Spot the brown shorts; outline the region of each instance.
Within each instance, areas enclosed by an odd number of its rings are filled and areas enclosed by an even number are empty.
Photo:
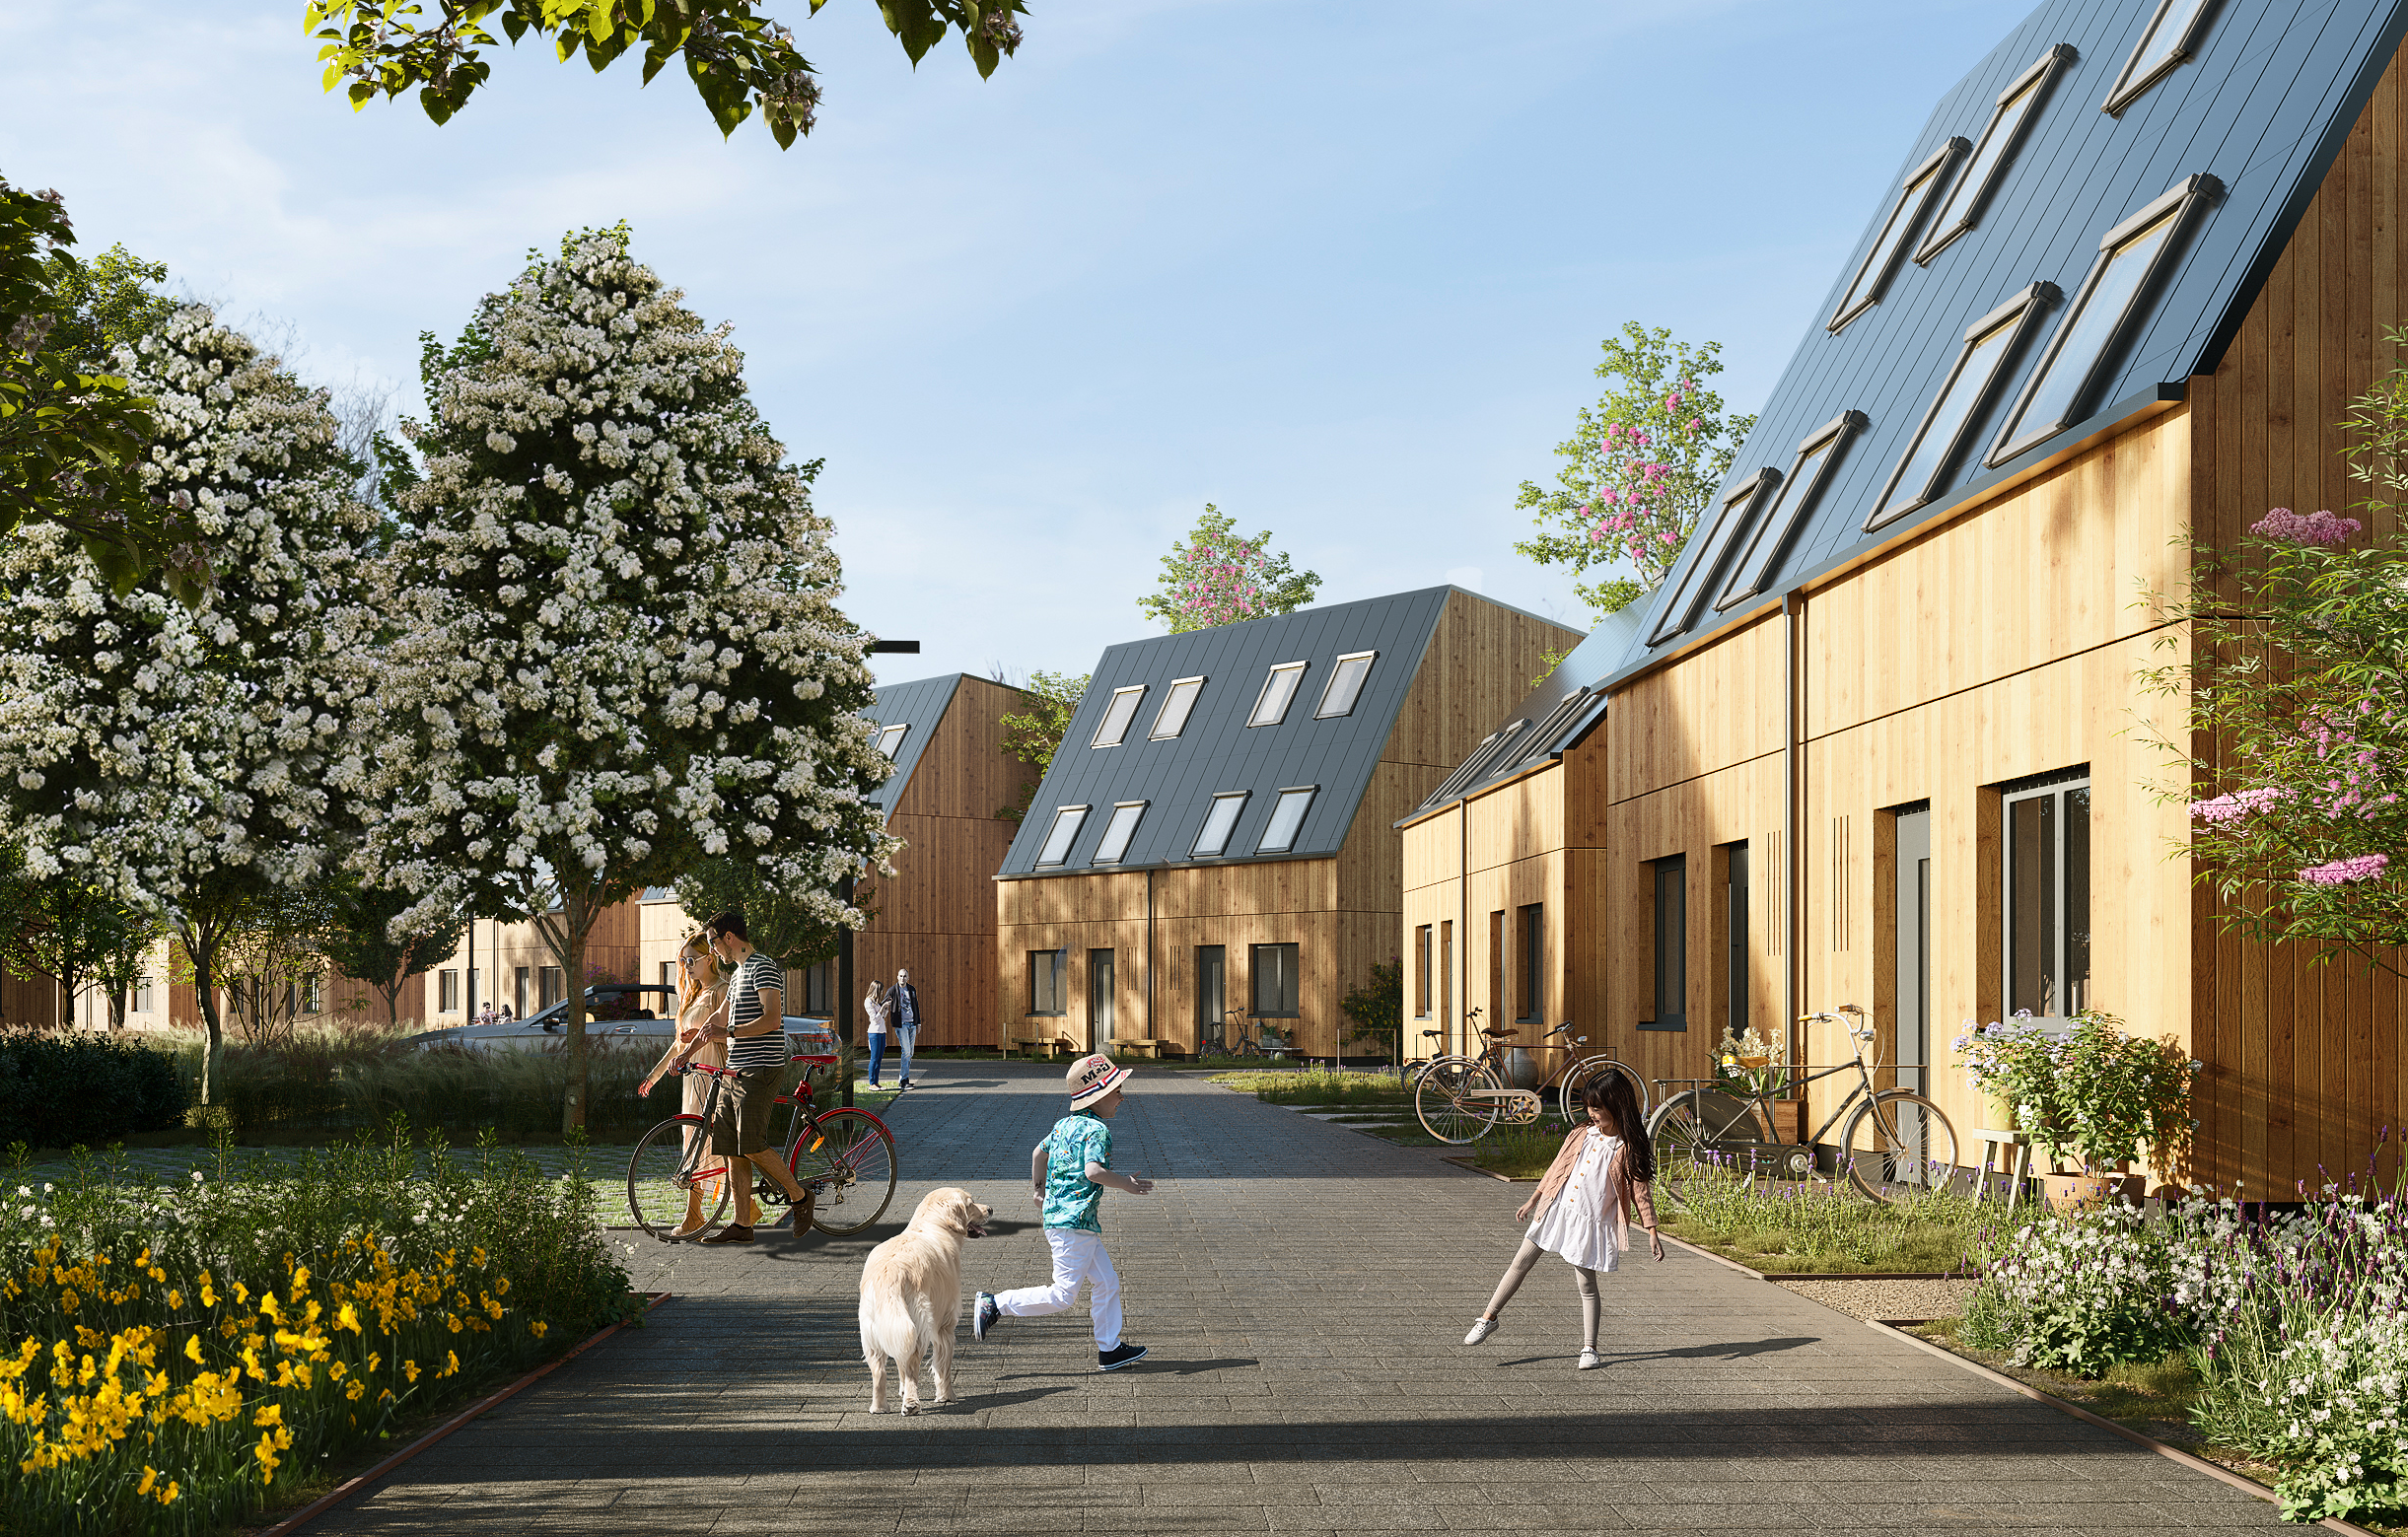
[[[769,1128],[780,1069],[773,1067],[744,1069],[725,1082],[711,1127],[710,1152],[716,1155],[747,1156],[768,1151]]]

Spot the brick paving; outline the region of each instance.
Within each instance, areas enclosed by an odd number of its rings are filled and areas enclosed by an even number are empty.
[[[964,1287],[993,1290],[1042,1279],[1046,1253],[1027,1194],[1027,1152],[1060,1108],[1059,1068],[946,1061],[892,1112],[907,1177],[886,1220],[855,1239],[786,1236],[736,1252],[648,1245],[633,1259],[640,1284],[676,1292],[645,1329],[607,1342],[315,1524],[316,1533],[1262,1533],[1577,1530],[2149,1533],[2284,1530],[2271,1506],[1900,1345],[1809,1300],[1684,1254],[1608,1277],[1603,1370],[1575,1373],[1579,1314],[1566,1267],[1545,1259],[1489,1343],[1467,1351],[1456,1343],[1515,1246],[1518,1189],[1187,1078],[1145,1071],[1115,1127],[1118,1166],[1161,1179],[1153,1197],[1106,1196],[1105,1230],[1126,1287],[1130,1335],[1154,1353],[1135,1368],[1098,1376],[1085,1313],[1004,1322],[983,1346],[963,1332],[956,1356],[957,1407],[912,1418],[869,1416],[854,1312],[860,1260],[931,1187],[960,1183],[998,1208],[999,1232],[968,1247]]]

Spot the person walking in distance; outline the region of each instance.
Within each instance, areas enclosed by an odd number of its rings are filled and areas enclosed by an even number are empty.
[[[1124,1100],[1123,1086],[1134,1070],[1115,1066],[1107,1057],[1091,1054],[1069,1068],[1070,1111],[1031,1152],[1031,1178],[1051,1258],[1051,1284],[975,1296],[974,1336],[982,1342],[1002,1317],[1042,1316],[1070,1309],[1083,1283],[1087,1285],[1099,1371],[1115,1370],[1145,1357],[1148,1349],[1122,1339],[1123,1313],[1119,1278],[1102,1241],[1098,1208],[1104,1187],[1144,1196],[1154,1188],[1153,1180],[1110,1170],[1111,1121]]]
[[[880,1080],[881,1069],[886,1046],[892,1012],[892,996],[884,983],[873,977],[863,1001],[866,1030],[870,1053],[867,1077],[868,1085],[874,1089],[882,1087]]]
[[[916,990],[910,982],[910,973],[907,968],[897,970],[896,983],[889,993],[892,1009],[891,1028],[900,1063],[899,1087],[906,1090],[912,1087],[911,1065],[921,1014]]]
[[[735,1076],[723,1089],[711,1129],[711,1153],[728,1159],[730,1177],[739,1198],[738,1222],[701,1241],[707,1244],[751,1243],[759,1210],[753,1194],[753,1169],[767,1176],[804,1215],[796,1230],[809,1223],[810,1201],[781,1158],[769,1150],[769,1125],[778,1082],[789,1056],[783,1021],[783,971],[778,962],[749,944],[743,911],[729,909],[710,920],[703,929],[709,945],[721,962],[729,981],[720,1017],[704,1029],[700,1043],[683,1051],[686,1058],[707,1041],[726,1040],[728,1067]]]
[[[1463,1345],[1477,1345],[1496,1330],[1501,1312],[1541,1253],[1557,1253],[1573,1266],[1581,1298],[1584,1339],[1576,1369],[1589,1370],[1603,1364],[1596,1349],[1601,1300],[1595,1277],[1617,1270],[1619,1257],[1628,1247],[1625,1212],[1635,1215],[1647,1231],[1655,1260],[1665,1258],[1650,1189],[1655,1173],[1653,1149],[1628,1079],[1618,1072],[1605,1072],[1583,1088],[1581,1098],[1588,1124],[1574,1127],[1536,1190],[1515,1215],[1531,1224],[1487,1306],[1464,1337]]]

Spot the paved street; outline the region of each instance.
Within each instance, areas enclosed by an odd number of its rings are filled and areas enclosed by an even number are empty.
[[[1491,1342],[1468,1351],[1456,1343],[1515,1246],[1512,1207],[1526,1192],[1187,1078],[1142,1071],[1116,1126],[1116,1166],[1162,1180],[1153,1197],[1106,1196],[1105,1232],[1125,1282],[1130,1337],[1154,1349],[1138,1367],[1098,1376],[1085,1313],[1004,1322],[984,1346],[961,1334],[955,1408],[911,1419],[869,1416],[854,1314],[860,1259],[929,1188],[957,1182],[998,1208],[999,1233],[968,1247],[965,1286],[995,1290],[1044,1279],[1044,1248],[1027,1194],[1027,1152],[1061,1106],[1059,1067],[928,1063],[929,1088],[892,1107],[907,1177],[887,1220],[856,1240],[784,1237],[737,1252],[648,1246],[636,1258],[639,1284],[677,1292],[646,1329],[612,1339],[317,1523],[315,1532],[969,1533],[1623,1530],[2111,1533],[2284,1530],[2270,1506],[1889,1340],[1799,1296],[1683,1254],[1608,1277],[1604,1370],[1575,1373],[1579,1313],[1567,1267],[1544,1259]]]

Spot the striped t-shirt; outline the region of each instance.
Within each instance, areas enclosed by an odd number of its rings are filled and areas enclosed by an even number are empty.
[[[762,990],[775,989],[784,992],[784,972],[776,960],[755,948],[741,964],[730,986],[730,1030],[728,1067],[740,1071],[751,1068],[784,1066],[790,1054],[782,1027],[752,1037],[741,1033],[763,1017]]]

